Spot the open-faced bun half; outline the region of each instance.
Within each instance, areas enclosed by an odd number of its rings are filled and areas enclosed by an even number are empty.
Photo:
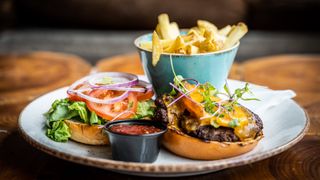
[[[71,139],[78,142],[91,145],[105,145],[109,144],[109,141],[107,136],[103,131],[103,126],[97,125],[90,125],[74,121],[70,120],[65,120],[65,122],[69,128],[71,133]]]
[[[213,160],[227,158],[243,154],[250,151],[257,145],[259,141],[263,136],[262,131],[258,136],[258,137],[253,140],[242,142],[226,142],[210,141],[206,141],[196,138],[192,137],[188,135],[173,129],[169,128],[168,127],[168,131],[164,134],[163,141],[163,145],[170,151],[180,156],[192,159],[203,160]]]

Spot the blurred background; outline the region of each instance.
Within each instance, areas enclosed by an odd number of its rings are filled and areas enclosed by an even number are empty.
[[[89,178],[134,179],[123,175],[75,164],[53,157],[33,148],[23,140],[18,131],[18,117],[22,109],[31,101],[40,95],[61,87],[69,85],[76,80],[90,73],[93,69],[99,71],[122,71],[140,74],[143,73],[137,53],[129,54],[136,51],[133,42],[136,37],[154,29],[157,23],[157,16],[161,13],[168,13],[171,20],[177,22],[181,28],[189,28],[196,25],[196,19],[210,20],[220,28],[228,24],[233,24],[243,21],[249,26],[249,32],[241,40],[241,44],[229,77],[231,78],[263,85],[275,89],[292,89],[299,95],[294,99],[306,109],[309,115],[311,124],[307,136],[300,144],[283,154],[254,164],[200,177],[200,179],[232,179],[240,174],[245,179],[256,179],[260,177],[267,179],[309,179],[319,176],[319,161],[320,99],[320,25],[319,20],[320,0],[0,0],[0,155],[0,179],[61,179],[61,177]],[[109,57],[130,53],[125,56]],[[252,59],[256,61],[246,61]]]
[[[182,28],[195,26],[197,18],[208,20],[220,27],[242,21],[248,24],[250,32],[243,40],[237,58],[240,61],[250,58],[273,54],[294,53],[320,53],[320,41],[318,17],[320,6],[320,0],[89,0],[0,0],[0,27],[1,31],[0,38],[0,53],[17,52],[27,52],[33,50],[47,50],[64,52],[76,54],[84,58],[93,64],[100,58],[135,51],[132,43],[135,37],[153,29],[157,22],[157,15],[164,12],[169,14],[172,21],[176,21]]]
[[[126,30],[147,29],[153,29],[156,23],[157,15],[166,11],[173,20],[178,22],[183,27],[189,27],[194,26],[197,19],[205,19],[214,22],[217,26],[222,27],[228,24],[233,24],[242,21],[246,22],[252,29],[261,30],[278,30],[301,31],[318,31],[320,26],[316,21],[320,4],[319,0],[170,0],[78,0],[2,0],[1,6],[2,24],[2,28],[26,28],[35,27],[58,28],[104,29]]]

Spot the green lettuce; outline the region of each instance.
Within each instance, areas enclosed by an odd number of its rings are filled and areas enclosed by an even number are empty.
[[[95,124],[99,124],[99,125],[103,123],[101,122],[103,122],[101,118],[99,118],[95,112],[91,112],[91,115],[89,121],[91,125]]]
[[[49,138],[55,140],[53,141],[62,142],[66,142],[71,136],[71,132],[70,134],[69,128],[65,123],[65,122],[61,120],[52,123],[52,127],[47,129],[47,133],[46,134]]]
[[[155,107],[154,102],[151,100],[147,101],[138,102],[137,111],[135,115],[135,119],[139,119],[147,117],[152,117],[154,115]]]
[[[73,102],[72,104],[68,106],[68,109],[71,111],[69,112],[76,111],[77,115],[79,115],[81,120],[83,120],[84,123],[88,123],[89,122],[89,118],[88,114],[89,114],[88,110],[87,110],[85,102]]]
[[[66,98],[67,99],[62,99],[54,101],[51,107],[48,112],[44,114],[47,120],[46,122],[47,126],[47,130],[46,134],[49,138],[55,140],[53,141],[64,142],[68,140],[68,139],[71,135],[68,127],[64,122],[64,120],[69,119],[77,120],[84,123],[92,125],[100,125],[104,123],[105,121],[101,118],[96,115],[96,113],[92,112],[89,111],[84,102],[77,101],[73,102]]]
[[[86,124],[95,125],[100,125],[106,122],[94,112],[89,111],[87,107],[85,102],[77,101],[71,101],[67,99],[62,99],[54,101],[51,107],[48,112],[44,114],[47,120],[46,122],[47,128],[46,135],[51,139],[58,142],[66,142],[70,138],[71,134],[69,128],[63,120],[71,119],[79,121]],[[153,100],[138,102],[137,111],[134,118],[137,119],[152,117],[154,113],[155,107]]]

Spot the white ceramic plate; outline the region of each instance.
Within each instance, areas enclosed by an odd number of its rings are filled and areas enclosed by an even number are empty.
[[[30,103],[22,112],[19,119],[19,127],[24,138],[35,147],[47,153],[60,158],[77,163],[88,165],[128,174],[133,174],[143,176],[184,176],[208,173],[227,168],[243,165],[264,159],[280,153],[289,148],[301,140],[308,128],[309,122],[307,115],[301,107],[291,99],[287,99],[278,104],[274,105],[270,108],[258,113],[262,120],[264,125],[263,131],[265,136],[259,143],[255,149],[248,153],[236,157],[220,160],[206,161],[192,160],[177,156],[163,149],[161,149],[158,159],[153,163],[131,163],[111,160],[111,148],[107,146],[94,146],[86,145],[71,141],[64,143],[55,142],[46,137],[45,132],[45,119],[43,115],[50,107],[53,101],[57,99],[66,97],[66,88],[62,88],[44,95]],[[239,81],[229,80],[229,86],[232,88],[245,84]],[[253,86],[253,92],[261,90],[268,93],[270,90],[264,87],[258,86]],[[255,102],[249,102],[246,106],[253,109],[256,107]],[[265,98],[263,92],[260,98]]]

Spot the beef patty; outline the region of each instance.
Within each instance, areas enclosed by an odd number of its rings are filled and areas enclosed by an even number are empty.
[[[215,127],[209,125],[201,126],[196,127],[193,131],[186,131],[188,130],[184,127],[185,121],[189,118],[186,118],[186,114],[184,112],[179,118],[179,122],[180,122],[179,126],[182,131],[187,134],[194,137],[208,141],[230,142],[235,142],[241,140],[237,137],[232,128],[222,127],[215,128]],[[155,120],[160,121],[166,124],[169,122],[168,113],[168,109],[165,104],[163,98],[168,98],[168,96],[166,97],[158,97],[155,101],[155,105],[157,106],[154,117]],[[256,126],[255,130],[259,136],[261,129],[262,131],[263,127],[262,121],[259,116],[249,110],[253,115],[253,120],[254,118]]]

